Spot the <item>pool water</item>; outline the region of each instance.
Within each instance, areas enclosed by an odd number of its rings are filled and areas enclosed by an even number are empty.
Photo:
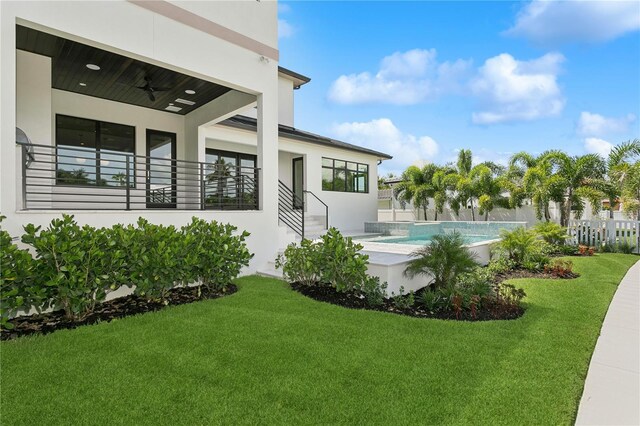
[[[382,243],[400,244],[411,245],[425,245],[430,243],[433,235],[422,235],[413,237],[409,236],[405,237],[377,237],[360,239],[363,241]],[[484,235],[463,235],[463,238],[466,244],[470,244],[492,240],[497,238],[496,236]]]

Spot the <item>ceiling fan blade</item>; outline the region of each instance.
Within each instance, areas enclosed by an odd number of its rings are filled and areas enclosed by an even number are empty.
[[[147,91],[148,96],[151,101],[154,102],[155,102],[156,98],[155,97],[151,91]]]
[[[136,88],[143,90],[147,91],[145,90],[147,90],[147,86],[136,86]]]

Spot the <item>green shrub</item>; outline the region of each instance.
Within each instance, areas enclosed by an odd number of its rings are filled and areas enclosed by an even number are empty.
[[[510,272],[518,267],[517,263],[505,255],[503,256],[497,255],[492,258],[488,265],[488,270],[494,274],[504,274]]]
[[[250,260],[253,256],[246,246],[245,240],[250,234],[245,231],[237,235],[233,234],[238,228],[229,224],[221,224],[215,221],[209,221],[193,217],[191,223],[181,228],[184,248],[185,275],[183,279],[199,281],[207,291],[220,291],[230,284],[232,279],[238,276],[243,266],[248,266]]]
[[[137,227],[130,225],[124,228],[124,234],[127,238],[128,266],[128,274],[131,279],[131,284],[135,285],[134,293],[151,301],[161,301],[166,303],[166,299],[170,290],[180,283],[187,282],[193,275],[189,268],[189,261],[185,261],[185,257],[190,256],[187,252],[182,234],[173,226],[155,225],[143,218],[138,218]]]
[[[535,233],[539,236],[546,242],[553,245],[564,245],[569,236],[566,231],[566,228],[554,222],[538,222],[533,229]]]
[[[563,259],[554,259],[544,268],[545,272],[561,278],[569,278],[573,276],[573,262],[569,260]]]
[[[368,305],[372,307],[377,307],[383,305],[386,297],[387,282],[381,284],[379,277],[373,277],[369,276],[365,281],[363,286],[361,292],[365,299]]]
[[[411,308],[415,303],[415,296],[413,291],[411,291],[407,294],[404,293],[404,286],[400,286],[398,294],[392,293],[391,298],[394,307],[399,310],[405,310]]]
[[[278,256],[276,260],[276,268],[283,270],[283,275],[286,280],[291,283],[299,283],[308,286],[317,285],[321,278],[321,266],[320,261],[321,252],[317,243],[307,239],[303,239],[299,246],[294,243],[288,245],[283,254]]]
[[[616,252],[626,254],[630,254],[634,253],[635,247],[636,249],[635,245],[631,244],[629,241],[624,240],[617,243],[616,248]]]
[[[404,272],[405,277],[413,278],[418,275],[429,275],[433,276],[433,283],[430,285],[434,288],[439,288],[454,284],[458,275],[472,271],[477,265],[474,254],[466,247],[462,235],[457,232],[435,235],[430,243],[413,252],[411,256],[415,258],[409,262]]]
[[[429,312],[434,313],[446,308],[449,306],[449,300],[438,291],[427,289],[420,294],[418,302]]]
[[[47,287],[46,295],[49,299],[44,306],[62,307],[68,319],[81,320],[93,311],[97,303],[103,301],[110,290],[114,289],[114,283],[123,282],[123,266],[126,254],[118,248],[116,243],[105,228],[96,229],[87,225],[80,227],[71,215],[63,215],[62,219],[53,219],[49,227],[43,230],[31,224],[26,225],[22,241],[35,249],[36,254],[35,277]]]
[[[361,289],[367,279],[367,273],[368,255],[364,255],[359,252],[364,246],[353,242],[350,237],[343,237],[337,229],[332,227],[322,237],[322,242],[318,245],[321,254],[318,260],[321,265],[321,280],[332,285],[339,292],[347,292]]]
[[[524,227],[518,227],[511,231],[503,230],[500,235],[501,240],[498,244],[499,248],[503,250],[510,259],[520,266],[533,255],[540,252],[542,249],[542,240],[539,239],[534,231],[525,229]]]
[[[336,228],[330,228],[321,240],[313,242],[305,239],[298,245],[292,244],[288,246],[284,253],[276,259],[276,268],[282,268],[285,279],[290,282],[297,282],[305,285],[328,284],[340,292],[362,292],[365,285],[369,287],[367,291],[371,291],[372,282],[368,281],[367,270],[368,256],[358,253],[362,246],[353,242],[350,237],[344,238]]]
[[[33,306],[39,308],[46,296],[46,288],[38,284],[39,281],[34,279],[33,275],[34,261],[30,253],[26,250],[19,249],[17,245],[13,244],[10,234],[5,229],[0,229],[0,328],[13,328],[8,320],[20,310],[28,310]],[[6,217],[0,216],[0,223]]]
[[[490,297],[494,295],[494,275],[488,268],[478,267],[473,270],[473,271],[460,275],[457,280],[455,288],[463,295],[464,302],[464,306],[469,307],[472,301],[474,295],[482,299]],[[476,305],[479,307],[481,303],[477,302]]]

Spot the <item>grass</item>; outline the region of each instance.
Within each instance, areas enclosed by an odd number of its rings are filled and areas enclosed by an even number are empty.
[[[212,423],[325,424],[341,423],[406,424],[572,424],[589,362],[609,302],[626,270],[639,258],[630,255],[604,254],[589,258],[574,258],[575,269],[583,275],[575,280],[514,279],[514,283],[527,291],[528,310],[522,318],[512,321],[473,323],[418,319],[378,312],[356,311],[314,301],[291,291],[284,282],[255,276],[239,279],[240,292],[225,298],[169,308],[162,311],[52,334],[1,343],[1,420],[3,424],[208,424]]]

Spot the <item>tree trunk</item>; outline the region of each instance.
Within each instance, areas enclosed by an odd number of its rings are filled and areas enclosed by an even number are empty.
[[[438,219],[438,212],[437,207],[435,211],[435,216],[434,220],[437,221]]]
[[[426,205],[423,205],[424,219],[426,222],[427,220],[427,209]]]
[[[489,211],[488,213],[488,211],[486,212],[485,213],[485,222],[489,221],[488,220]]]
[[[544,207],[544,215],[546,222],[550,222],[550,218],[549,203],[547,202]]]
[[[470,204],[471,202],[471,207],[472,221],[475,221],[475,213],[474,208],[473,201],[471,198]]]
[[[565,220],[562,226],[568,226],[568,223],[571,217],[572,199],[572,189],[570,189],[568,195],[566,202],[566,207]]]

